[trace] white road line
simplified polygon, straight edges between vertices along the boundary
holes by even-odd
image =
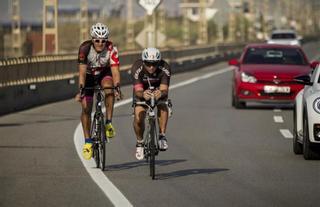
[[[95,168],[95,162],[93,159],[89,160],[85,160],[82,156],[82,146],[84,141],[83,138],[83,133],[81,124],[79,124],[76,129],[74,135],[74,141],[77,152],[80,159],[85,167],[85,168],[93,180],[110,200],[113,204],[115,206],[134,206],[126,198],[118,189],[105,175],[101,170],[102,169]]]
[[[276,113],[282,112],[282,110],[280,109],[274,109],[273,111]]]
[[[279,123],[283,123],[284,121],[282,116],[273,116],[274,122]]]
[[[198,81],[203,79],[207,79],[213,76],[215,76],[229,71],[233,70],[233,69],[229,67],[224,69],[223,69],[209,73],[206,74],[202,76],[196,77],[193,78],[170,86],[170,89],[172,89],[180,87],[186,85],[191,84]]]
[[[93,159],[89,160],[85,160],[82,156],[82,146],[84,142],[82,128],[81,123],[79,123],[74,133],[74,142],[78,155],[84,166],[87,171],[93,180],[110,200],[114,206],[134,206],[130,202],[120,191],[107,177],[100,169],[95,168],[95,163]],[[220,70],[205,74],[205,75],[193,78],[170,86],[170,90],[176,88],[186,85],[191,84],[200,80],[209,78],[232,70],[233,69],[229,67]],[[132,98],[128,98],[115,104],[114,106],[115,108],[132,102]]]
[[[280,133],[282,134],[284,138],[288,139],[292,139],[293,137],[292,132],[291,134],[290,130],[286,129],[280,129]]]

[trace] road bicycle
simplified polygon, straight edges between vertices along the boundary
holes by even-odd
[[[137,101],[133,104],[138,105],[146,106],[147,108],[145,122],[145,130],[143,139],[144,147],[144,156],[146,160],[149,164],[150,171],[150,175],[152,179],[155,179],[155,156],[157,156],[160,150],[159,149],[158,143],[159,139],[158,128],[158,118],[156,114],[156,107],[159,105],[166,105],[168,108],[169,115],[171,116],[172,110],[172,104],[170,98],[166,101],[156,101],[153,95],[150,100],[151,101]]]
[[[102,87],[98,85],[94,87],[85,87],[84,89],[94,90],[95,96],[96,97],[95,102],[95,110],[90,130],[90,135],[93,140],[93,157],[95,161],[96,165],[97,168],[101,168],[102,172],[103,171],[105,170],[106,156],[106,143],[109,143],[109,139],[106,137],[105,126],[104,118],[104,114],[102,111],[102,106],[104,102],[104,95],[103,93],[104,89],[110,89],[114,90],[116,88],[112,87]]]

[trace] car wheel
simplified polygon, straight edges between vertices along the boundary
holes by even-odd
[[[235,94],[233,89],[232,94],[232,106],[238,109],[242,109],[246,107],[246,103],[244,102],[239,101],[237,96]]]
[[[246,107],[246,103],[244,102],[239,101],[236,96],[235,98],[234,96],[235,100],[234,104],[235,108],[240,109],[242,109]]]
[[[296,107],[294,104],[293,118],[294,122],[293,135],[293,150],[295,154],[302,154],[303,152],[303,148],[302,144],[298,142],[298,137],[297,126]]]
[[[303,127],[303,153],[304,159],[309,160],[318,158],[318,153],[314,150],[312,145],[311,145],[309,137],[308,122],[308,118],[306,112],[304,112]]]
[[[235,99],[234,90],[232,90],[232,106],[235,107]]]

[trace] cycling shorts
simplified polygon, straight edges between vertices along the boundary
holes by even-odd
[[[103,80],[112,80],[112,75],[111,70],[103,70],[100,74],[95,76],[91,74],[86,74],[85,86],[83,87],[93,87],[98,84],[102,85],[101,84]],[[92,89],[84,89],[84,96],[86,100],[90,100],[92,101],[94,93],[94,90]]]

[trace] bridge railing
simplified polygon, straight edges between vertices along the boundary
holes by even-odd
[[[0,87],[12,86],[51,81],[58,80],[69,79],[78,75],[77,62],[77,54],[67,54],[65,55],[61,55],[39,56],[29,57],[13,58],[0,60]],[[220,56],[225,56],[231,53],[240,53],[244,45],[242,44],[218,44],[220,45],[200,46],[184,48],[168,48],[161,50],[162,56],[171,63],[180,63],[187,60],[191,60],[197,58],[202,58],[204,59],[209,57],[214,58]],[[120,56],[121,70],[128,70],[135,60],[140,57],[141,51],[134,51],[130,52],[123,52]]]

